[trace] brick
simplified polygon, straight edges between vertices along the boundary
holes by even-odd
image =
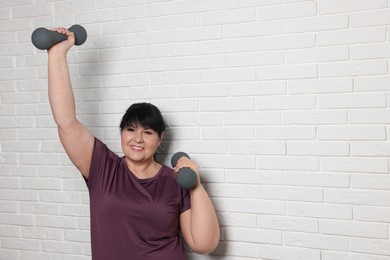
[[[146,48],[146,54],[148,58],[170,57],[172,57],[194,55],[197,53],[197,44],[195,43],[190,43],[187,42],[183,43],[170,43],[158,45],[153,45],[149,46],[140,48],[141,47],[135,47],[133,48],[141,49],[141,54]],[[139,58],[137,54],[134,53],[133,55],[137,55],[135,57]]]
[[[226,57],[226,66],[231,67],[238,67],[257,66],[278,65],[282,65],[284,62],[284,54],[281,52],[268,52],[264,53],[248,53],[232,54],[228,54]]]
[[[281,232],[272,230],[258,229],[239,228],[235,228],[231,227],[232,228],[227,228],[227,232],[226,239],[229,241],[239,241],[256,243],[275,244],[280,244],[282,243]]]
[[[382,8],[383,9],[372,11],[363,12],[355,13],[351,14],[351,26],[354,27],[364,27],[369,26],[384,25],[389,24],[390,20],[389,15],[390,11],[388,9]]]
[[[224,39],[208,41],[204,41],[198,42],[196,48],[198,53],[203,55],[206,54],[212,54],[231,53],[244,52],[248,51],[252,51],[254,50],[253,45],[253,40],[250,38],[244,38],[240,39]],[[192,44],[188,42],[184,44],[187,46]]]
[[[355,175],[351,176],[351,187],[353,188],[360,189],[381,190],[390,190],[390,178],[387,176],[377,175],[373,175],[369,174],[371,175]]]
[[[23,178],[23,180],[21,180],[21,188],[25,189],[29,189],[36,190],[34,189],[41,190],[61,190],[63,185],[62,184],[62,180],[60,179],[42,179],[36,178],[32,179],[28,178]]]
[[[353,209],[351,205],[343,205],[327,203],[309,203],[287,202],[287,214],[290,216],[305,217],[321,219],[331,219],[352,220],[352,211]]]
[[[321,188],[303,187],[290,187],[268,186],[264,186],[261,191],[263,200],[264,199],[272,200],[291,201],[291,200],[296,201],[319,202],[321,202],[324,200]]]
[[[318,72],[317,65],[293,65],[281,66],[267,67],[263,67],[257,68],[256,72],[258,80],[278,80],[285,79],[283,80],[300,79],[306,79],[315,78],[318,76]]]
[[[386,257],[390,256],[390,244],[388,240],[389,239],[383,240],[376,239],[358,238],[354,238],[350,241],[351,247],[350,245],[352,253],[353,252],[357,252],[369,254],[374,254],[372,253],[388,256]]]
[[[0,177],[0,188],[7,188],[12,189],[12,188],[16,189],[19,188],[19,182],[18,178],[2,177]]]
[[[261,244],[261,255],[263,258],[270,259],[281,259],[283,260],[294,259],[319,260],[321,259],[321,255],[320,251],[306,248],[290,247],[286,246],[268,245],[263,244],[262,246]]]
[[[316,36],[313,34],[292,34],[290,35],[284,35],[266,36],[258,37],[254,39],[254,49],[257,51],[282,50],[299,49],[314,47],[316,43]]]
[[[77,228],[77,218],[73,217],[55,216],[37,216],[36,221],[36,223],[37,227],[41,227],[58,228],[74,229]]]
[[[345,61],[350,58],[349,49],[350,48],[343,46],[339,47],[310,49],[300,50],[295,50],[286,52],[286,63],[289,64],[318,63],[337,61]]]
[[[367,190],[363,193],[361,190],[357,189],[350,190],[346,189],[343,190],[339,189],[326,189],[325,192],[325,201],[328,203],[335,203],[352,205],[373,206],[381,206],[388,207],[390,203],[389,195],[389,191],[371,191]]]
[[[223,122],[222,114],[218,112],[214,113],[198,113],[185,112],[181,113],[178,113],[170,114],[168,119],[166,120],[168,121],[170,126],[188,126],[192,125],[209,126],[220,126],[224,123]]]
[[[388,65],[386,61],[361,61],[357,62],[344,62],[323,64],[319,64],[319,77],[342,77],[359,76],[378,75],[382,75],[387,73],[387,69]]]
[[[354,86],[355,90],[359,92],[372,91],[389,91],[390,89],[390,77],[386,76],[376,76],[372,77],[362,77],[356,78],[354,82]]]
[[[212,26],[214,27],[202,27],[198,28],[180,29],[174,31],[170,31],[169,34],[169,39],[173,42],[199,41],[206,40],[212,40],[221,39],[223,36],[223,31],[221,27],[217,26]]]
[[[0,224],[5,225],[24,226],[30,226],[34,225],[34,220],[32,215],[28,215],[20,214],[15,215],[14,213],[0,213]]]
[[[150,75],[150,83],[152,86],[161,85],[171,85],[192,84],[198,84],[202,82],[202,73],[198,71],[182,71],[178,72],[157,72]]]
[[[136,38],[135,36],[129,37],[125,37],[115,36],[118,38],[111,39],[113,38],[112,34],[109,39],[114,40],[116,41],[109,41],[108,37],[102,37],[103,42],[102,43],[98,42],[97,43],[99,47],[103,47],[112,48],[116,46],[117,47],[121,47],[121,45],[126,46],[124,47],[131,46],[140,46],[154,44],[160,44],[165,43],[163,44],[170,42],[170,34],[169,34],[165,31],[145,31],[147,32],[143,32],[137,33]],[[96,39],[100,42],[102,40]]]
[[[228,96],[228,85],[226,84],[220,84],[216,83],[218,84],[213,84],[191,85],[187,85],[177,86],[176,91],[177,89],[177,97],[182,98],[208,97],[224,97]]]
[[[49,4],[35,4],[33,5],[17,7],[12,8],[12,15],[13,19],[23,18],[39,16],[43,16],[50,15],[52,14],[51,7]]]
[[[64,254],[74,254],[79,255],[83,253],[84,252],[82,243],[69,242],[57,241],[43,241],[42,244],[42,251],[47,252],[52,252]]]
[[[228,151],[232,154],[245,154],[249,155],[253,154],[266,155],[282,155],[286,154],[284,142],[265,142],[241,141],[236,141],[228,144]],[[243,139],[250,139],[250,135],[246,134],[244,131],[240,131],[240,135],[244,135],[247,137],[240,137]],[[232,139],[239,140],[241,138],[235,137],[237,138],[229,138]],[[219,139],[216,136],[215,139]]]
[[[388,142],[375,142],[359,141],[357,142],[351,142],[351,155],[354,156],[360,156],[379,157],[386,157],[390,156],[390,143]]]
[[[192,13],[216,11],[222,9],[223,4],[223,0],[218,0],[211,2],[210,2],[206,0],[200,0],[195,2],[193,1],[185,0],[187,1],[182,1],[173,3],[171,6],[171,14]]]
[[[238,198],[260,198],[260,186],[256,185],[252,185],[230,184],[209,184],[208,187],[210,188],[209,191],[210,196],[217,197]]]
[[[267,171],[261,170],[263,171],[251,170],[238,170],[240,171],[234,170],[229,170],[226,174],[226,181],[229,183],[252,183],[252,184],[256,183],[263,184],[283,184],[284,175],[284,171]]]
[[[202,131],[201,136],[202,140],[232,140],[230,139],[239,140],[254,140],[255,138],[255,132],[253,128],[243,127],[208,127],[206,128],[202,128]]]
[[[303,110],[299,111],[283,111],[282,115],[283,119],[283,123],[287,125],[314,125],[312,124],[321,125],[341,125],[347,123],[348,117],[347,111],[339,110],[316,110],[306,111]],[[291,138],[294,139],[296,138]]]
[[[201,25],[201,15],[194,13],[196,14],[185,14],[181,15],[156,17],[156,18],[149,19],[150,23],[150,30],[154,31],[163,30],[175,29],[186,28],[197,27]]]
[[[23,202],[19,202],[19,207],[20,213],[28,214],[41,215],[58,215],[59,211],[60,205],[52,203],[44,203],[34,202],[36,203],[28,202],[30,203]]]
[[[230,98],[208,99],[202,99],[199,103],[200,111],[205,112],[209,112],[232,111],[253,111],[255,106],[255,100],[251,97],[239,97],[237,98]]]
[[[21,250],[30,250],[35,251],[39,250],[40,246],[40,241],[35,239],[28,239],[8,238],[2,238],[2,248],[14,249]]]
[[[386,260],[387,258],[386,256],[374,255],[361,254],[357,253],[345,252],[323,252],[322,255],[324,260],[336,260],[340,259],[347,260]]]
[[[297,18],[315,16],[317,13],[317,7],[316,3],[306,2],[301,3],[296,3],[279,5],[275,5],[263,7],[256,8],[256,16],[258,20],[281,20],[293,18]]]
[[[384,127],[380,126],[319,126],[318,129],[318,136],[319,140],[357,140],[355,141],[362,140],[369,140],[373,141],[376,140],[378,141],[386,139],[386,131]]]
[[[368,2],[363,0],[353,1],[355,0],[348,0],[340,2],[341,1],[334,0],[330,0],[328,1],[323,1],[319,3],[319,14],[321,15],[328,14],[347,13],[351,12],[364,11],[372,9],[377,9],[386,8],[387,4],[386,0],[376,0]]]
[[[256,128],[256,135],[258,140],[287,140],[291,139],[296,140],[310,140],[314,139],[316,135],[316,131],[315,127],[311,126],[262,126]]]
[[[280,215],[284,215],[286,211],[285,207],[285,203],[280,201],[263,200],[255,199],[236,199],[232,198],[227,202],[229,211],[233,212],[242,213],[250,213],[265,214]]]
[[[64,239],[67,241],[75,242],[90,243],[90,232],[88,231],[82,231],[76,230],[78,231],[70,230],[65,230],[64,235]]]
[[[281,1],[279,0],[268,0],[260,1],[260,2],[256,0],[245,0],[239,1],[231,0],[228,0],[224,1],[224,7],[228,9],[244,8],[249,7],[265,6],[270,5],[280,4]]]
[[[351,58],[354,60],[362,60],[373,59],[384,58],[388,58],[390,57],[390,53],[389,48],[390,48],[390,44],[386,43],[380,43],[378,44],[372,44],[356,46],[352,46],[351,49]]]
[[[338,93],[353,92],[353,83],[352,79],[346,79],[340,78],[342,79],[326,79],[294,80],[288,82],[288,92],[292,94],[312,94],[333,93]]]
[[[143,47],[129,47],[125,48],[117,49],[101,50],[99,53],[99,60],[102,62],[118,61],[131,60],[137,60],[141,59],[146,58],[147,54],[147,48]]]
[[[226,64],[225,59],[225,57],[221,55],[217,55],[213,56],[209,55],[208,56],[188,57],[176,57],[172,59],[172,69],[176,71],[185,70],[198,70],[213,69],[224,68]]]
[[[276,230],[289,231],[303,232],[308,233],[317,233],[319,230],[318,220],[313,219],[309,219],[285,216],[258,216],[259,228],[264,229]]]
[[[223,226],[244,227],[252,228],[256,228],[257,224],[257,220],[255,215],[251,214],[230,213],[225,213],[227,214],[220,214],[218,219],[222,227]]]
[[[337,235],[352,237],[358,237],[373,238],[384,239],[388,237],[388,232],[385,227],[385,224],[379,224],[360,222],[355,222],[335,220],[320,220],[319,225],[320,228],[319,231],[324,234]]]
[[[327,171],[344,172],[349,172],[372,173],[388,173],[388,165],[385,159],[379,158],[374,158],[344,157],[335,158],[327,157],[320,158],[321,170]]]
[[[225,69],[211,70],[206,70],[201,72],[201,76],[202,82],[209,83],[215,83],[234,82],[251,81],[255,81],[256,79],[256,70],[253,68],[229,68]]]
[[[367,43],[380,42],[385,41],[386,37],[386,32],[385,28],[378,28],[374,27],[372,28],[352,29],[335,31],[323,32],[318,33],[317,42],[318,46],[324,46],[345,45],[351,45]]]
[[[252,9],[235,9],[231,10],[226,10],[209,13],[205,13],[201,14],[201,17],[202,25],[208,25],[206,26],[214,25],[218,25],[222,24],[224,25],[229,24],[233,24],[249,22],[254,22],[255,20],[255,11]]]
[[[286,157],[282,156],[266,157],[262,156],[257,158],[258,164],[258,168],[264,170],[262,169],[269,170],[319,170],[319,163],[318,158],[313,157],[309,156],[290,156]]]
[[[297,186],[320,187],[333,187],[346,188],[350,186],[350,177],[346,174],[335,173],[311,172],[293,172],[285,174],[285,185]]]
[[[390,210],[389,208],[379,207],[359,206],[359,205],[354,207],[354,219],[358,220],[359,221],[378,222],[389,223],[390,221]]]
[[[63,238],[63,233],[61,230],[57,229],[48,228],[36,227],[23,227],[21,232],[23,238],[32,239],[51,240],[62,240]]]
[[[274,96],[260,97],[256,98],[257,108],[259,110],[299,110],[303,110],[314,109],[316,106],[316,96],[312,95],[299,96],[297,95],[295,96]]]
[[[233,83],[229,84],[229,91],[231,96],[255,96],[270,95],[285,94],[286,92],[286,83],[281,81],[274,81],[270,82],[254,82],[246,83],[248,82],[242,83],[241,82]]]
[[[255,37],[261,36],[272,35],[279,35],[282,31],[282,23],[279,21],[271,21],[269,22],[262,22],[250,23],[240,24],[228,25],[224,26],[224,37],[229,38]]]
[[[383,94],[379,93],[361,93],[357,94],[353,93],[353,94],[337,94],[322,95],[318,97],[318,107],[321,108],[381,108],[386,107],[386,98]]]
[[[320,234],[311,234],[299,233],[285,232],[284,235],[284,239],[285,245],[289,246],[309,248],[316,249],[321,249],[337,251],[347,251],[349,248],[349,242],[348,238],[339,236],[326,235]]]
[[[311,32],[315,31],[319,32],[323,31],[336,30],[345,29],[349,26],[348,15],[336,15],[334,16],[324,16],[294,19],[290,19],[283,21],[283,33],[296,33]]]

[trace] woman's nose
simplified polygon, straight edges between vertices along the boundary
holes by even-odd
[[[143,138],[142,131],[136,131],[135,134],[134,138],[136,142],[142,142],[143,140]]]

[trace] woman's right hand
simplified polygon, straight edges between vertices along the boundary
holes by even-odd
[[[62,53],[66,54],[71,47],[75,44],[75,38],[74,33],[65,28],[59,27],[61,28],[55,28],[50,30],[66,35],[68,38],[69,39],[59,42],[61,43],[56,44],[50,48],[49,47],[48,52],[49,54],[54,53]]]

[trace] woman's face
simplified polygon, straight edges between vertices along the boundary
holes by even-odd
[[[121,141],[122,149],[124,153],[126,158],[132,162],[137,164],[151,162],[149,161],[154,160],[153,157],[159,146],[162,140],[162,139],[157,132],[151,129],[145,128],[141,126],[127,126],[122,130],[121,135]]]

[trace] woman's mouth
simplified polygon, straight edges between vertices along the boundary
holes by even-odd
[[[143,149],[143,147],[139,146],[132,145],[130,146],[133,150],[138,151],[144,150]]]

